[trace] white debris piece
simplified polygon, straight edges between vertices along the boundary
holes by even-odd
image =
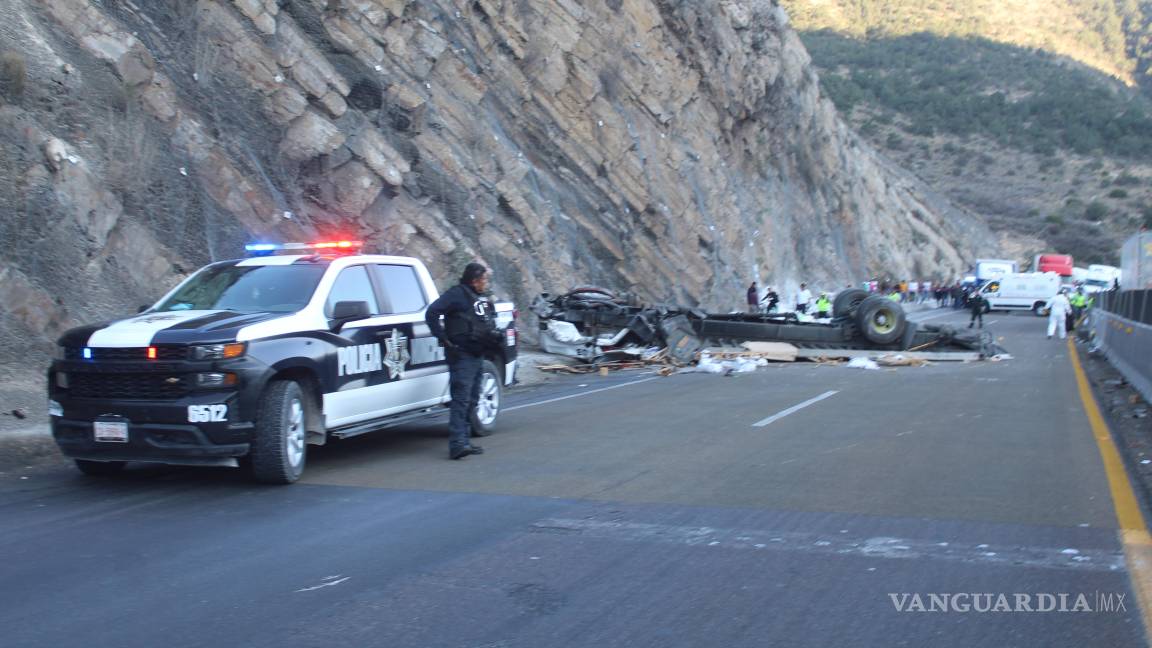
[[[585,343],[591,340],[589,337],[582,335],[574,324],[568,322],[557,320],[552,320],[548,322],[548,331],[551,336],[558,341],[569,343]]]
[[[879,370],[880,368],[876,362],[870,359],[862,357],[858,357],[850,360],[846,366],[850,368],[857,368],[869,370]]]

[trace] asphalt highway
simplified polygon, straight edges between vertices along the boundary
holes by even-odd
[[[418,647],[683,646],[1143,646],[1146,636],[1123,547],[1107,475],[1080,396],[1066,343],[1044,339],[1045,321],[1028,314],[993,314],[984,319],[1014,358],[1000,362],[948,363],[875,371],[803,363],[774,365],[749,374],[657,376],[642,372],[564,378],[555,384],[508,393],[498,433],[482,441],[487,454],[449,462],[443,418],[312,448],[304,481],[291,487],[264,487],[249,483],[235,470],[136,466],[115,479],[85,478],[61,461],[0,478],[0,645],[11,647],[347,646]],[[956,311],[927,311],[916,316],[933,323],[967,321]]]

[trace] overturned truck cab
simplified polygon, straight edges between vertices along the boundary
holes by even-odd
[[[612,352],[639,355],[651,346],[667,347],[671,356],[684,363],[691,362],[697,352],[708,346],[734,346],[751,341],[787,342],[800,349],[897,351],[974,352],[985,358],[1000,351],[987,332],[961,334],[948,325],[924,325],[910,321],[899,303],[857,288],[843,291],[835,297],[831,319],[817,322],[795,313],[752,314],[710,314],[695,308],[663,305],[647,306],[631,305],[606,288],[577,287],[559,296],[541,294],[531,308],[539,319],[541,347],[546,351],[592,362]]]

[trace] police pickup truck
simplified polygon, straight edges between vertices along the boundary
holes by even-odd
[[[304,470],[307,446],[375,430],[430,413],[450,400],[448,371],[443,350],[424,322],[426,308],[439,294],[426,266],[415,258],[361,254],[358,242],[339,241],[330,243],[247,245],[251,258],[214,263],[198,270],[152,306],[134,317],[70,330],[62,336],[48,375],[51,428],[58,446],[85,474],[102,475],[118,472],[129,461],[246,467],[257,480],[272,483],[294,483]],[[480,437],[493,431],[500,408],[502,389],[516,378],[517,332],[512,304],[492,304],[502,341],[492,345],[483,366],[479,400],[472,414],[473,432]]]

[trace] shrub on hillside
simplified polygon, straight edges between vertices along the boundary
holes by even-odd
[[[16,103],[20,101],[24,92],[27,73],[25,60],[22,54],[12,51],[5,51],[0,54],[0,99],[9,103]]]
[[[1106,205],[1098,201],[1094,201],[1085,207],[1084,218],[1089,221],[1099,221],[1105,218],[1109,211]]]

